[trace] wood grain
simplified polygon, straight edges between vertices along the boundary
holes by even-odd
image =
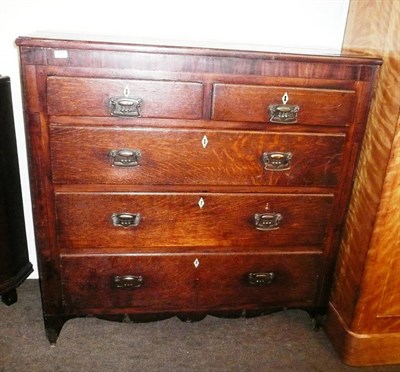
[[[226,84],[214,84],[212,119],[217,120],[248,121],[254,121],[269,122],[268,106],[272,104],[282,104],[282,97],[287,92],[289,99],[287,104],[298,105],[299,109],[297,121],[299,124],[328,126],[331,125],[341,126],[348,125],[351,121],[353,117],[355,105],[355,96],[354,91],[347,91],[308,89],[291,87],[259,86]]]
[[[61,248],[69,252],[78,251],[83,248],[93,248],[104,251],[115,248],[144,249],[157,247],[164,252],[170,247],[178,247],[183,253],[187,247],[214,247],[229,251],[237,247],[251,247],[266,251],[276,246],[322,246],[332,206],[332,195],[297,195],[210,193],[201,194],[167,193],[148,194],[144,193],[60,193],[56,195],[58,241]],[[254,214],[266,212],[280,213],[283,217],[279,229],[271,231],[260,231],[255,228]],[[112,213],[140,213],[141,221],[138,227],[126,228],[113,226],[111,219]],[[200,197],[204,200],[204,207],[199,206]]]
[[[338,56],[296,55],[250,51],[192,48],[178,48],[167,46],[158,46],[112,43],[97,43],[88,41],[55,40],[51,39],[22,37],[16,40],[16,44],[20,46],[21,61],[26,64],[78,67],[87,67],[89,62],[92,69],[104,69],[108,68],[116,70],[132,69],[139,70],[172,72],[177,71],[186,73],[195,70],[199,73],[213,73],[226,74],[304,78],[308,79],[312,78],[349,80],[360,79],[364,81],[370,80],[376,65],[380,64],[379,60],[373,58],[369,59],[357,57]],[[53,48],[67,50],[69,59],[55,59]]]
[[[130,185],[196,185],[200,186],[223,185],[232,185],[329,186],[336,187],[341,169],[346,138],[344,134],[335,135],[302,133],[277,133],[248,131],[244,132],[215,130],[207,130],[116,128],[102,128],[92,125],[84,127],[70,126],[50,126],[52,168],[52,178],[55,183],[88,183]],[[130,149],[140,151],[140,166],[125,168],[111,165],[109,152],[114,149]],[[286,171],[277,171],[265,170],[262,159],[265,152],[290,152],[292,156],[290,169]],[[206,146],[203,146],[204,135],[207,139]]]
[[[200,309],[246,309],[274,306],[280,307],[286,302],[292,306],[314,306],[321,260],[321,255],[317,253],[286,253],[280,252],[269,254],[256,254],[252,253],[229,255],[203,255],[199,257],[200,264],[197,271],[199,288],[198,305]],[[271,284],[260,286],[248,285],[247,276],[250,272],[261,273],[271,272],[275,274]]]
[[[61,260],[64,297],[67,311],[74,312],[83,310],[87,313],[115,313],[128,312],[135,313],[176,311],[206,311],[230,309],[247,309],[288,304],[295,306],[310,306],[314,304],[316,285],[319,268],[320,254],[261,254],[251,253],[231,255],[211,254],[199,254],[180,255],[64,255]],[[125,275],[142,276],[143,283],[139,288],[125,289],[115,288],[114,277]],[[248,281],[248,273],[274,272],[274,277],[271,283],[266,285],[251,285]],[[176,272],[177,264],[181,270]],[[77,269],[81,275],[76,275]],[[198,264],[194,265],[196,259]]]
[[[326,305],[338,244],[353,180],[353,172],[365,126],[373,80],[380,63],[379,59],[325,56],[299,56],[270,53],[66,41],[17,39],[20,50],[25,98],[34,214],[43,298],[45,329],[50,342],[55,342],[65,321],[75,316],[91,314],[123,316],[129,312],[197,311],[200,315],[210,311],[251,309],[258,312],[261,307],[292,306],[319,309]],[[261,122],[259,103],[273,91],[279,103],[286,88],[289,92],[289,102],[295,98],[304,103],[299,123],[294,125],[271,125]],[[151,290],[144,290],[138,304],[128,295],[111,291],[109,281],[115,267],[128,272],[137,262],[150,277]],[[234,103],[225,107],[218,120],[212,120],[215,85],[224,86],[243,85],[247,114]],[[144,99],[140,118],[112,117],[109,108],[110,95]],[[261,159],[263,151],[292,151],[293,161],[290,170],[272,174],[264,171]],[[141,164],[135,169],[118,169],[110,164],[109,150],[124,148],[141,151]],[[276,285],[258,290],[243,284],[243,271],[254,270],[272,270],[278,274]],[[274,212],[284,216],[277,230],[265,231],[256,230],[255,214]],[[194,286],[189,273],[184,270],[185,285],[179,282],[180,265],[185,265],[187,257],[203,258],[209,264],[201,267]],[[141,219],[137,227],[127,228],[112,225],[112,213],[140,213]],[[54,58],[57,49],[65,50],[68,58]],[[192,297],[202,300],[191,304]],[[229,101],[231,91],[223,97]],[[205,205],[198,204],[202,197]]]
[[[160,311],[195,310],[195,304],[194,290],[196,283],[193,263],[195,257],[179,255],[147,256],[106,255],[98,256],[63,256],[61,260],[63,291],[67,312],[83,310],[95,312],[95,309],[100,309],[104,312],[111,313],[118,313],[129,308],[129,311]],[[116,288],[114,281],[114,276],[126,276],[124,275],[142,276],[143,284],[139,288],[127,289]],[[180,268],[178,276],[176,270],[176,264]],[[77,269],[80,274],[76,275]]]
[[[400,3],[396,1],[351,0],[343,51],[382,57],[384,61],[379,80],[359,164],[352,201],[350,207],[331,302],[331,310],[327,325],[328,333],[339,351],[351,364],[358,365],[400,363],[400,357],[398,353],[400,322],[398,281],[394,279],[398,273],[397,251],[400,243],[399,238],[400,215],[399,210],[400,195],[399,190],[400,179],[399,175],[400,141],[399,127],[400,77],[400,25],[398,21],[400,14]],[[333,330],[333,324],[344,327],[341,335]],[[377,352],[376,342],[371,340],[379,340],[386,346]],[[351,338],[348,349],[343,348],[345,338]]]
[[[48,110],[49,115],[57,115],[110,116],[109,99],[117,97],[124,97],[129,89],[127,96],[141,99],[140,116],[145,117],[178,118],[197,119],[202,117],[203,85],[196,82],[129,80],[81,78],[49,77],[47,82]]]

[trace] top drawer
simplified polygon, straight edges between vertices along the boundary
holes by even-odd
[[[212,112],[212,119],[217,120],[261,122],[281,124],[295,124],[341,126],[347,125],[352,121],[356,98],[355,91],[304,88],[229,84],[214,84]]]
[[[203,84],[196,82],[181,82],[145,80],[132,80],[97,78],[77,78],[52,76],[47,79],[47,102],[49,115],[97,116],[101,117],[112,116],[168,118],[197,119],[202,117],[203,95]]]

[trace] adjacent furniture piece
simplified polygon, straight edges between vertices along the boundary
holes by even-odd
[[[374,80],[380,61],[375,59],[275,54],[258,52],[32,38],[19,38],[26,121],[30,156],[31,182],[45,324],[48,339],[54,344],[65,321],[76,316],[92,315],[122,320],[177,315],[183,319],[200,319],[207,314],[246,314],[283,307],[300,307],[318,314],[327,304],[332,275],[351,189],[354,169],[365,127]]]
[[[400,363],[400,207],[400,57],[400,1],[390,0],[377,2],[372,0],[351,0],[350,9],[344,43],[344,51],[355,53],[382,57],[384,61],[381,71],[362,152],[352,200],[346,225],[326,326],[327,333],[341,357],[347,363],[355,366]]]
[[[18,161],[13,114],[10,81],[9,77],[4,76],[0,76],[0,293],[2,300],[5,304],[10,305],[17,301],[17,293],[16,288],[29,276],[32,271],[32,266],[29,261],[28,254],[24,218]]]

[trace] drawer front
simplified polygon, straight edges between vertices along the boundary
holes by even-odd
[[[315,296],[321,262],[321,256],[318,254],[302,253],[281,254],[238,254],[224,255],[218,254],[201,256],[198,261],[199,291],[198,304],[206,309],[234,309],[269,306],[312,306],[315,300]]]
[[[236,254],[136,255],[89,255],[81,256],[67,255],[61,257],[61,269],[64,306],[68,312],[84,310],[84,311],[117,313],[122,311],[133,312],[191,311],[195,310],[206,311],[230,309],[241,309],[268,306],[309,306],[313,305],[318,280],[319,267],[322,259],[319,254],[306,253],[274,254]]]
[[[279,246],[321,246],[331,211],[333,195],[322,195],[238,194],[211,194],[200,195],[193,193],[71,193],[56,193],[58,239],[61,249],[71,251],[81,248],[107,249],[121,247],[143,249],[154,247],[176,247],[184,249],[188,247],[255,247],[263,249]]]
[[[53,125],[50,132],[53,182],[60,183],[142,184],[240,185],[335,186],[338,181],[345,139],[345,135],[303,134],[283,134],[248,132],[226,131],[131,129],[80,127]],[[122,161],[118,154],[125,149],[130,150]]]
[[[288,124],[292,122],[308,125],[333,125],[341,126],[348,125],[352,121],[356,99],[355,91],[298,88],[294,87],[284,87],[226,84],[214,84],[214,89],[212,113],[212,119],[217,120],[263,122],[274,125],[271,120],[277,123]],[[275,114],[270,113],[270,105],[277,105],[274,110]],[[279,119],[279,111],[283,113]],[[286,102],[285,93],[287,93],[287,102]]]
[[[62,115],[95,116],[103,117],[108,116],[170,118],[200,119],[202,115],[203,95],[203,84],[194,82],[181,82],[138,80],[128,80],[93,78],[49,77],[47,81],[47,106],[49,115]]]
[[[170,311],[194,309],[193,296],[195,285],[195,279],[193,271],[193,258],[185,256],[119,256],[106,255],[102,256],[62,256],[61,261],[63,296],[65,307],[69,310],[88,310],[103,309],[110,312],[117,311],[126,308],[130,308],[138,310]]]

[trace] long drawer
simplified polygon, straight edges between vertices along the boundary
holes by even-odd
[[[346,139],[345,135],[294,133],[280,134],[269,132],[214,130],[131,129],[53,125],[50,130],[52,167],[52,176],[55,183],[141,184],[153,184],[230,185],[334,186],[337,184],[343,156],[343,148]]]
[[[321,258],[319,254],[303,253],[257,254],[252,253],[229,255],[220,254],[148,255],[67,255],[61,257],[63,297],[67,311],[78,310],[112,312],[130,311],[134,312],[149,311],[179,311],[252,308],[258,306],[309,306],[313,304],[317,283]]]
[[[97,78],[59,77],[54,76],[47,79],[47,110],[49,115],[96,116],[104,116],[147,117],[170,118],[198,119],[202,117],[203,99],[203,84],[196,82],[143,80],[132,80]]]
[[[188,247],[255,247],[261,250],[279,246],[322,246],[331,211],[333,195],[304,195],[225,193],[198,194],[194,193],[112,193],[58,192],[56,196],[56,206],[58,241],[63,250],[72,251],[82,248],[94,248],[100,251],[108,248],[175,247],[184,250]]]
[[[342,126],[350,124],[353,118],[356,101],[355,91],[349,90],[314,89],[307,88],[252,85],[224,84],[214,84],[212,116],[213,120],[245,121],[284,124],[292,124],[321,125],[326,126],[337,125]]]

